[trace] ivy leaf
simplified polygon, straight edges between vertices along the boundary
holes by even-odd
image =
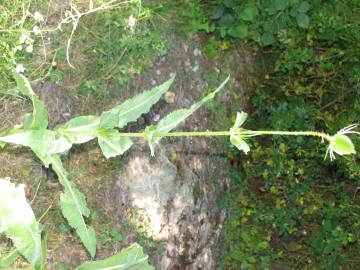
[[[26,200],[24,189],[24,185],[15,186],[14,184],[4,179],[0,179],[0,233],[4,232],[11,239],[17,250],[19,252],[24,256],[33,267],[40,260],[42,255],[41,242],[41,232],[40,227],[29,204]]]
[[[74,270],[107,270],[111,269],[118,270],[151,270],[156,269],[150,265],[149,266],[148,259],[148,255],[144,254],[142,247],[136,243],[135,243],[130,246],[122,250],[115,255],[103,260],[96,261],[90,262],[86,262]]]
[[[133,143],[131,139],[129,137],[119,136],[119,132],[115,130],[107,130],[103,131],[100,131],[98,137],[98,142],[103,154],[107,159],[113,157],[120,155],[121,155],[130,148]]]
[[[299,13],[296,17],[297,23],[300,28],[307,29],[309,27],[310,21],[310,20],[309,16],[303,13]]]
[[[244,24],[240,24],[235,27],[230,28],[229,32],[229,36],[230,35],[233,37],[242,39],[247,37],[248,35],[248,26]]]
[[[239,16],[242,20],[251,22],[255,20],[258,14],[258,9],[254,6],[248,6],[243,9]]]
[[[265,32],[261,37],[261,41],[264,46],[268,46],[273,44],[275,42],[275,38],[273,34],[274,33],[269,32]]]
[[[229,80],[230,76],[228,76],[215,91],[208,95],[198,102],[192,105],[190,108],[177,110],[172,112],[163,118],[156,126],[152,126],[148,127],[145,131],[150,148],[152,157],[154,155],[154,148],[156,143],[160,141],[161,137],[157,133],[165,132],[169,132],[191,115],[205,103],[210,100],[214,98],[217,93],[222,89]]]
[[[56,130],[61,135],[65,137],[73,144],[81,144],[96,138],[97,134],[97,130],[99,126],[100,122],[100,117],[96,116],[81,116],[72,119]]]
[[[169,89],[173,82],[176,76],[172,76],[170,79],[161,85],[155,87],[148,91],[145,91],[138,95],[132,98],[127,100],[120,105],[108,111],[103,112],[101,116],[100,123],[100,127],[103,128],[110,129],[116,127],[121,128],[127,125],[127,123],[135,121],[143,114],[148,112],[153,105],[158,102],[162,95]]]
[[[298,11],[300,13],[307,13],[305,12],[309,11],[310,7],[310,5],[307,1],[303,1],[299,6]]]
[[[64,168],[61,161],[59,155],[48,155],[51,164],[53,169],[57,175],[60,182],[64,188],[64,192],[60,195],[60,199],[61,209],[64,216],[67,220],[70,226],[75,229],[82,242],[93,258],[96,252],[96,237],[94,229],[86,224],[84,217],[89,217],[90,211],[86,205],[86,200],[84,194],[79,191],[75,186],[73,182],[68,179],[68,174]]]

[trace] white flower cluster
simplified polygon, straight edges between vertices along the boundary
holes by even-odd
[[[28,53],[32,53],[34,49],[34,39],[33,39],[26,33],[21,33],[19,37],[18,45],[13,49],[14,53],[18,51],[22,51],[25,46],[25,51]],[[45,21],[44,17],[40,12],[36,11],[34,14],[28,13],[32,16],[36,23],[33,27],[32,31],[34,34],[36,36],[41,34],[41,24]],[[17,73],[22,73],[25,71],[25,67],[21,64],[17,64],[15,69]]]

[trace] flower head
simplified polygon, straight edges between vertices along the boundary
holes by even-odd
[[[21,44],[25,43],[29,38],[30,40],[29,36],[25,35],[26,34],[21,34],[19,38],[19,43]]]
[[[39,26],[35,25],[33,28],[33,31],[35,35],[39,35],[41,32]]]
[[[33,45],[31,44],[26,47],[26,52],[31,53],[33,52]]]
[[[15,69],[16,72],[19,73],[23,73],[25,70],[24,66],[22,64],[18,64]]]
[[[35,12],[33,16],[36,21],[39,22],[43,22],[44,20],[44,19],[43,15],[39,12],[37,12],[39,11]]]
[[[333,136],[330,139],[330,144],[327,149],[325,157],[325,159],[329,153],[330,159],[330,160],[334,160],[336,157],[335,158],[335,153],[341,156],[346,155],[355,154],[356,152],[355,148],[351,140],[346,134],[355,134],[360,135],[360,132],[354,131],[352,130],[354,129],[358,126],[357,124],[353,124],[344,128],[339,131]]]

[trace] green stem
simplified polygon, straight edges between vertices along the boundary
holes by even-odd
[[[291,136],[309,136],[318,137],[329,141],[331,140],[331,136],[325,133],[312,131],[263,131],[241,130],[236,131],[213,131],[191,132],[154,132],[152,136],[163,137],[182,137],[213,136],[229,136],[234,133],[235,133],[246,138],[247,137],[259,136],[268,135]],[[148,134],[145,132],[119,132],[117,136],[124,137],[134,137],[145,138]],[[96,133],[92,134],[85,132],[69,132],[69,134],[76,135],[92,135],[96,137],[97,135]]]

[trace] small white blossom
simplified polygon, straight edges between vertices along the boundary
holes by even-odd
[[[28,38],[25,42],[25,44],[29,45],[32,44],[33,44],[34,40],[30,38]]]
[[[136,18],[132,15],[130,16],[129,17],[127,21],[127,26],[132,30],[130,31],[134,31],[134,30],[136,23]]]
[[[21,34],[19,38],[19,43],[22,44],[26,42],[29,38],[27,35],[23,34]]]
[[[31,44],[27,46],[26,51],[26,52],[31,53],[33,52],[33,45]]]
[[[41,33],[40,29],[36,24],[33,28],[33,31],[35,35],[39,35]]]
[[[39,11],[35,12],[33,16],[36,21],[39,22],[43,22],[44,20],[44,19],[43,15],[39,12],[37,12]]]
[[[24,66],[22,64],[18,64],[16,67],[16,69],[15,69],[17,73],[23,73],[25,70]]]
[[[16,46],[14,49],[13,47],[13,52],[21,51],[23,48],[23,46],[21,45]]]

